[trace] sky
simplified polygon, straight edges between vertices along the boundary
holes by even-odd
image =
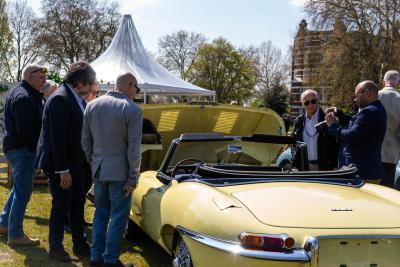
[[[137,30],[146,49],[154,54],[158,54],[158,42],[160,37],[181,30],[203,34],[210,41],[218,37],[224,37],[238,48],[253,45],[257,46],[266,41],[270,41],[285,53],[293,41],[293,37],[297,30],[298,25],[305,15],[302,11],[302,6],[305,0],[189,0],[119,0],[121,14],[131,14]],[[40,16],[40,0],[28,0],[28,4]]]

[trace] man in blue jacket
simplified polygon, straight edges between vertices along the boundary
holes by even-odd
[[[49,177],[49,186],[52,197],[52,205],[49,226],[49,257],[63,261],[75,261],[79,258],[70,255],[66,252],[63,246],[65,216],[69,217],[71,228],[74,255],[80,257],[90,256],[90,248],[84,235],[84,207],[85,197],[84,186],[87,179],[87,171],[90,167],[86,161],[81,144],[81,137],[84,109],[86,105],[83,97],[94,83],[96,78],[95,73],[91,66],[84,61],[71,64],[65,77],[65,83],[52,94],[47,101],[43,113],[42,127],[37,152],[37,166],[45,171],[46,176]]]
[[[362,179],[371,181],[378,183],[384,176],[384,172],[381,160],[381,149],[386,130],[386,112],[382,104],[378,99],[378,93],[379,89],[374,82],[367,80],[358,84],[355,89],[354,100],[359,108],[358,113],[351,118],[347,127],[341,126],[342,122],[346,120],[347,115],[340,112],[329,112],[326,116],[326,122],[329,127],[329,133],[340,140],[345,146],[343,153],[346,164],[352,164],[356,165],[359,174]]]
[[[3,150],[12,169],[12,177],[13,185],[0,217],[0,234],[4,235],[8,235],[8,245],[39,245],[39,240],[30,238],[24,234],[23,227],[23,219],[32,191],[32,183],[34,176],[34,157],[41,127],[42,105],[42,100],[43,94],[39,93],[45,82],[47,69],[37,64],[31,64],[24,70],[22,82],[18,84],[15,88],[11,90],[6,99],[4,115],[4,127]]]

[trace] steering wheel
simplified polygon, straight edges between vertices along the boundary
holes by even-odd
[[[192,162],[197,163],[195,162],[199,163],[203,163],[203,161],[195,158],[188,158],[184,159],[176,163],[174,167],[172,168],[171,173],[171,178],[174,178],[178,169],[179,169],[180,165],[184,164],[185,163]]]

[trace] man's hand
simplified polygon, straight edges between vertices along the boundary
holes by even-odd
[[[335,113],[332,112],[328,113],[325,117],[326,122],[329,128],[330,127],[334,124],[337,123],[338,123],[338,118],[333,114]]]
[[[61,181],[60,182],[60,187],[64,189],[68,189],[72,184],[72,180],[71,176],[69,172],[64,172],[66,173],[61,173],[60,176]]]
[[[123,190],[125,193],[125,197],[127,197],[131,192],[135,190],[136,186],[130,185],[128,182],[123,189]]]
[[[337,107],[330,107],[326,109],[325,112],[326,114],[331,113],[337,113]]]

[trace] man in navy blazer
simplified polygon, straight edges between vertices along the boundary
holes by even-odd
[[[381,160],[381,149],[386,130],[386,112],[382,104],[378,99],[378,93],[379,89],[374,82],[367,80],[358,84],[355,89],[354,100],[360,109],[357,114],[350,119],[347,127],[340,126],[339,122],[343,125],[347,115],[340,112],[329,112],[326,116],[326,122],[329,127],[329,133],[340,140],[345,145],[343,153],[346,164],[355,164],[358,170],[360,177],[365,180],[371,180],[377,184],[384,176],[384,172]],[[330,108],[331,111],[336,108]]]
[[[84,185],[87,178],[87,171],[90,167],[86,161],[81,144],[81,134],[85,104],[83,97],[95,81],[95,72],[87,62],[78,62],[71,64],[65,78],[65,83],[47,100],[43,114],[42,127],[37,152],[37,166],[44,170],[49,180],[49,186],[52,197],[52,204],[49,227],[49,257],[64,261],[74,261],[79,259],[68,254],[63,246],[64,231],[63,227],[65,216],[69,216],[73,245],[73,253],[79,257],[89,256],[90,248],[84,234],[84,204],[85,200]]]

